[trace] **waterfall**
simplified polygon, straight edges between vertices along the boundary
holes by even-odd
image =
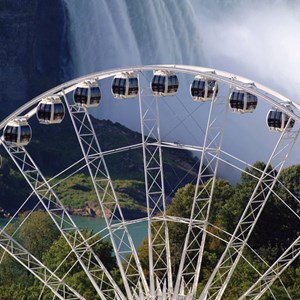
[[[197,28],[194,12],[189,1],[182,1],[178,2],[157,0],[145,1],[130,0],[122,1],[92,0],[87,1],[75,0],[64,0],[69,12],[70,24],[70,41],[73,52],[73,60],[75,68],[73,77],[79,76],[101,70],[125,66],[135,66],[143,64],[185,64],[202,65],[203,57],[200,32]],[[137,114],[130,102],[126,105],[118,103],[111,101],[102,101],[101,110],[92,112],[97,117],[117,121],[136,131],[139,126],[139,120],[130,116]],[[110,81],[101,87],[105,94],[110,94]],[[181,82],[181,87],[187,89],[189,84]]]
[[[298,78],[300,78],[300,54],[298,50],[300,45],[300,5],[299,1],[273,0],[262,1],[254,0],[241,1],[231,0],[222,1],[188,0],[183,1],[161,0],[126,0],[122,1],[94,0],[85,1],[77,0],[63,0],[66,4],[71,22],[70,37],[72,45],[75,70],[74,77],[96,71],[117,67],[144,64],[153,64],[168,63],[200,65],[223,70],[241,75],[262,83],[294,99],[300,98],[298,86]]]
[[[79,0],[64,0],[69,12],[71,23],[70,32],[73,49],[73,58],[76,66],[74,77],[97,71],[117,67],[144,64],[150,64],[171,63],[200,65],[203,61],[203,55],[201,45],[201,36],[196,24],[196,17],[189,0],[176,3],[174,1],[152,0],[141,1],[135,0],[116,1],[98,0],[83,1]]]
[[[74,50],[73,55],[75,70],[75,76],[78,76],[101,70],[107,69],[115,67],[141,63],[139,51],[130,23],[127,12],[127,8],[124,1],[120,1],[112,9],[111,5],[115,1],[95,0],[84,1],[78,0],[65,0],[68,9],[71,21],[70,29],[71,41]]]
[[[300,76],[300,55],[299,50],[300,40],[298,32],[300,31],[300,5],[298,1],[273,0],[261,1],[217,0],[213,1],[199,0],[174,1],[170,0],[126,0],[122,1],[112,0],[64,0],[69,13],[70,23],[70,40],[73,51],[73,60],[75,68],[74,77],[98,71],[117,67],[146,64],[181,64],[205,66],[230,72],[258,81],[293,99],[300,98],[298,83]],[[230,150],[244,153],[248,160],[267,160],[265,152],[267,144],[275,140],[265,127],[265,116],[269,108],[265,103],[260,103],[258,111],[254,113],[252,118],[264,120],[252,126],[246,125],[242,119],[248,119],[252,116],[231,116],[230,135],[225,140],[225,145]],[[132,103],[122,104],[110,99],[101,103],[101,110],[92,112],[97,117],[119,122],[137,131],[140,123],[131,117],[138,112]],[[173,140],[184,140],[188,134],[178,131],[172,135]],[[204,110],[196,116],[204,131],[206,123],[201,121],[208,111]],[[260,149],[259,154],[248,152],[254,142]],[[193,120],[186,125],[193,136],[197,136],[200,132],[193,132]],[[110,82],[104,83],[102,88],[109,95]],[[244,141],[237,140],[242,126],[244,131]],[[183,81],[181,88],[188,88],[189,83]],[[258,125],[265,128],[257,136]],[[174,109],[181,109],[174,104]],[[183,142],[189,142],[188,138]]]

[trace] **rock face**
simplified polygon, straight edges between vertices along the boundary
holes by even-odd
[[[104,217],[104,215],[98,204],[96,202],[88,201],[90,202],[86,202],[84,207],[83,208],[69,209],[70,213],[74,215],[86,216],[93,217]],[[105,211],[105,215],[109,218],[111,215],[111,211],[107,210]]]
[[[1,106],[0,115],[1,120],[18,107],[32,98],[65,80],[69,79],[71,72],[71,66],[67,31],[68,27],[68,17],[62,0],[1,0],[0,5],[0,101]]]
[[[95,217],[104,217],[104,215],[108,218],[110,218],[112,213],[111,211],[107,209],[103,214],[102,210],[100,208],[99,204],[95,202],[89,201],[90,202],[86,202],[84,208],[69,209],[69,212],[74,215],[84,216]],[[142,211],[141,209],[128,209],[123,207],[122,209],[123,217],[128,220],[146,217],[147,215],[146,211]],[[120,217],[122,216],[117,216]]]

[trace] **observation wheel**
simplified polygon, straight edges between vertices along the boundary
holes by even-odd
[[[286,270],[299,261],[300,246],[299,233],[299,189],[287,184],[282,174],[299,135],[299,104],[260,84],[239,76],[221,71],[201,67],[177,65],[152,65],[117,69],[90,74],[62,84],[33,99],[15,111],[0,123],[2,156],[12,161],[30,189],[15,214],[0,229],[1,266],[5,256],[11,257],[36,278],[40,285],[39,299],[46,299],[47,291],[56,299],[232,299],[258,299],[268,295],[276,300],[276,290],[283,291],[285,299],[293,299],[283,277]],[[47,265],[43,257],[34,256],[18,239],[18,234],[36,209],[46,212],[68,248],[67,254],[53,265]],[[268,261],[255,242],[268,227],[263,227],[272,217],[268,202],[279,203],[295,226],[278,253]],[[105,225],[101,231],[88,235],[78,227],[70,204],[68,189],[77,190],[79,198],[88,193],[87,199],[96,203]],[[131,137],[127,129],[118,123],[101,123],[94,117],[113,102],[112,107],[136,125]],[[51,149],[53,143],[65,162],[54,167],[55,162],[40,158],[39,145],[42,143]],[[113,250],[114,266],[109,266],[94,246],[108,240]],[[70,279],[77,268],[88,284],[83,288]],[[132,227],[142,228],[145,237],[142,248]],[[240,199],[238,215],[230,209],[231,197]],[[247,283],[240,274],[243,269],[250,270]],[[25,220],[19,222],[19,212],[28,210]],[[238,173],[245,185],[230,177]],[[236,284],[241,287],[237,297],[233,291]],[[65,145],[72,134],[76,143]],[[259,135],[270,136],[270,140],[259,140]],[[83,182],[89,181],[89,188],[84,188]],[[253,164],[258,160],[264,160],[262,164]],[[82,183],[74,182],[81,177]],[[12,224],[17,224],[11,231]]]

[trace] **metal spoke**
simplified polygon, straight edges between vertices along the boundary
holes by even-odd
[[[171,275],[172,275],[171,264],[169,239],[168,226],[167,222],[165,218],[166,212],[166,201],[165,196],[162,154],[159,120],[158,96],[153,96],[152,92],[146,89],[139,93],[140,118],[143,149],[143,157],[146,195],[148,222],[148,242],[149,262],[150,298],[155,297],[156,293],[155,285],[163,286],[167,281],[169,297],[172,293],[173,285]],[[155,221],[155,215],[162,215],[162,221]],[[153,141],[157,143],[155,145]]]
[[[246,299],[251,299],[256,300],[260,298],[280,276],[300,255],[300,235],[284,252],[268,269],[243,295],[239,300]]]
[[[109,298],[111,294],[117,298],[124,298],[121,291],[101,261],[86,242],[84,237],[55,193],[24,147],[7,147],[3,142],[2,145],[11,157],[39,200],[66,241],[76,256],[77,259],[93,285],[99,296],[103,299]],[[100,280],[102,286],[106,288],[100,289],[98,281]],[[92,261],[95,260],[96,264]]]
[[[118,264],[126,291],[127,295],[129,299],[133,298],[129,282],[134,286],[141,281],[146,293],[149,289],[143,272],[141,266],[132,238],[128,230],[119,201],[115,192],[98,140],[90,118],[87,109],[68,104],[68,100],[65,95],[65,99],[70,116],[81,147],[82,152],[86,162],[100,206],[102,210]],[[118,229],[112,230],[112,220],[116,220],[119,225]],[[108,217],[105,212],[110,210],[112,216]],[[126,261],[127,267],[123,268]]]
[[[284,131],[281,135],[258,182],[238,223],[232,237],[207,283],[199,299],[221,299],[222,296],[236,267],[247,242],[268,199],[271,194],[286,160],[295,142],[299,132],[290,132]],[[278,170],[276,176],[274,176],[274,170],[272,166],[277,166]]]
[[[210,215],[210,210],[216,178],[220,153],[227,112],[227,97],[217,99],[214,92],[211,103],[210,108],[201,156],[199,169],[191,212],[190,220],[181,258],[175,289],[175,298],[178,293],[183,280],[188,290],[191,287],[190,295],[194,296],[196,292],[200,273],[206,237],[206,231],[208,224],[208,219]],[[203,222],[203,232],[193,226],[193,224],[195,220]],[[211,151],[206,149],[211,147]]]
[[[54,295],[60,299],[64,300],[65,299],[79,299],[81,300],[86,299],[77,292],[72,288],[65,283],[55,274],[51,271],[41,262],[31,254],[23,247],[8,234],[4,230],[0,228],[0,245],[1,249],[7,253],[17,261],[32,274],[47,287],[51,290]]]
[[[297,191],[292,187],[287,188],[279,176],[299,135],[300,104],[252,80],[230,73],[201,67],[180,65],[151,65],[119,68],[86,75],[64,83],[32,99],[0,122],[1,137],[0,144],[11,158],[33,191],[15,213],[12,219],[0,232],[1,263],[5,262],[4,258],[9,254],[43,283],[38,295],[40,300],[48,287],[53,293],[53,299],[84,299],[64,282],[80,265],[100,299],[124,300],[129,299],[194,300],[199,297],[200,287],[205,284],[199,299],[204,300],[220,300],[233,279],[233,273],[238,268],[240,258],[255,275],[251,287],[239,299],[259,299],[267,292],[276,300],[276,294],[271,285],[278,279],[288,299],[292,299],[282,282],[282,274],[299,256],[299,237],[273,262],[268,262],[247,243],[270,197],[274,198],[293,218],[300,219],[298,206],[300,202]],[[41,103],[46,105],[48,98],[54,99],[64,113],[66,105],[80,147],[75,150],[83,152],[76,162],[71,162],[50,179],[46,178],[26,149],[24,144],[7,141],[7,126],[14,124],[25,124],[30,129],[29,120],[38,114]],[[228,116],[229,106],[236,112],[253,112],[258,100],[272,106],[272,110],[286,115],[280,126],[272,129],[267,116],[267,124],[270,129],[279,131],[280,135],[263,170],[257,168],[242,154],[233,155],[227,152],[228,141],[224,141],[237,121]],[[69,101],[79,90],[92,87],[102,96],[98,84],[113,77],[112,93],[119,103],[131,98],[127,105],[137,110],[135,122],[140,125],[141,141],[136,141],[137,133],[133,142],[103,151],[90,114],[97,101],[84,103],[83,97],[78,103],[74,96],[74,104]],[[54,271],[50,271],[13,239],[38,206],[45,210],[71,249]],[[87,238],[79,229],[55,192],[66,185],[79,174],[85,172],[93,186],[93,197],[98,201],[106,226]],[[254,182],[248,201],[244,205],[242,214],[233,232],[218,227],[222,219],[215,221],[213,201],[218,185],[217,176],[228,169],[248,177]],[[144,218],[125,220],[126,212],[134,206],[126,207],[127,192],[119,191],[119,180],[113,181],[109,174],[110,166],[107,162],[114,161],[117,157],[139,151],[138,168],[142,174],[132,176],[140,183],[144,178],[145,194]],[[191,202],[191,212],[184,211],[184,216],[170,215],[167,205],[178,189],[188,181],[196,186]],[[91,248],[108,239],[111,243],[117,268],[109,271]],[[129,229],[131,225],[147,221],[147,254],[141,252],[140,258],[134,242],[138,241]],[[217,260],[211,274],[207,273],[209,269],[203,259],[211,245],[210,240],[221,242],[225,249]],[[4,231],[28,205],[33,195],[33,208],[10,236]],[[250,108],[232,107],[232,90],[238,95],[252,95]],[[172,80],[175,88],[169,93],[154,90],[154,86],[168,81],[166,74],[174,74]],[[180,235],[186,233],[174,256],[172,245],[175,226],[180,226]],[[181,88],[177,94],[178,80],[181,76],[188,80],[195,76],[186,95]],[[172,155],[179,150],[190,151],[187,161],[171,161]],[[134,84],[129,95],[118,94],[118,88],[125,89],[116,82],[128,83],[130,78]],[[62,277],[56,277],[72,255],[76,259]],[[197,95],[192,92],[204,82],[208,84]],[[130,201],[140,201],[140,195],[130,196]],[[150,73],[159,80],[149,83]],[[176,137],[177,132],[182,135],[182,140]],[[200,282],[201,277],[209,279],[205,282]],[[209,256],[209,265],[214,263]],[[85,90],[91,96],[91,90]],[[129,85],[125,90],[129,93]]]

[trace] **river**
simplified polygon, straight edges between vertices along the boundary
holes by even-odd
[[[106,231],[105,230],[105,219],[103,218],[86,217],[80,216],[72,216],[72,218],[77,226],[81,229],[85,228],[91,230],[95,233],[101,231],[101,235],[103,236],[108,232]],[[143,221],[143,222],[136,223],[134,224],[130,224],[128,227],[130,233],[133,238],[134,244],[137,249],[140,245],[143,239],[146,237],[147,233],[147,222]],[[4,219],[0,218],[0,227],[4,227],[8,220],[9,219]]]

